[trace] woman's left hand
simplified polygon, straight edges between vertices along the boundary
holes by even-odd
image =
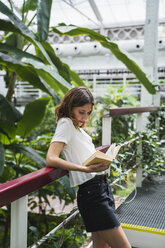
[[[90,172],[88,173],[93,172],[101,172],[107,170],[109,167],[111,165],[104,162],[100,162],[102,163],[93,164],[87,167],[86,168],[86,172]]]

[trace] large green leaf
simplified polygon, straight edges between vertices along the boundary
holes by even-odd
[[[22,62],[30,65],[34,67],[32,68],[46,81],[48,85],[55,90],[62,90],[65,92],[72,87],[71,86],[63,77],[62,77],[57,73],[57,69],[49,65],[45,65],[38,57],[30,54],[21,50],[5,44],[0,43],[0,51],[7,52],[9,52],[12,56],[13,57],[19,61],[17,62]]]
[[[38,57],[31,54],[27,52],[22,51],[22,50],[15,47],[15,46],[4,43],[0,43],[0,51],[3,52],[9,53],[11,56],[18,60],[22,61],[23,58],[28,58],[41,62],[43,61]]]
[[[78,27],[74,25],[67,25],[63,23],[60,23],[62,24],[58,24],[60,25],[56,27],[52,27],[52,31],[53,30],[57,33],[63,35],[75,36],[82,35],[86,34],[87,35],[93,40],[96,40],[101,42],[104,41],[108,41],[109,39],[109,37],[104,36],[90,29],[81,27]]]
[[[7,120],[11,122],[17,122],[22,118],[22,114],[5,98],[1,93],[0,96],[0,119]]]
[[[7,145],[13,142],[14,142],[16,134],[16,125],[13,123],[9,121],[5,120],[0,120],[0,143],[4,144],[2,145]]]
[[[48,54],[51,59],[53,63],[56,67],[59,73],[65,80],[69,82],[71,81],[70,78],[69,67],[68,65],[68,69],[65,65],[55,53],[54,50],[51,45],[47,42],[42,42],[42,44],[44,48]],[[38,51],[37,52],[38,54]]]
[[[0,175],[2,175],[4,166],[5,158],[4,152],[5,154],[4,150],[4,146],[0,143]]]
[[[19,144],[12,143],[11,145],[5,147],[9,149],[14,153],[23,153],[25,155],[30,158],[38,164],[42,166],[43,167],[45,167],[46,163],[45,165],[45,159],[39,155],[37,151],[29,147]]]
[[[128,69],[134,73],[139,80],[144,86],[148,91],[149,93],[154,94],[156,93],[156,91],[154,87],[147,77],[146,75],[136,63],[125,54],[121,51],[116,43],[110,41],[109,37],[106,37],[92,30],[85,28],[77,27],[72,25],[66,26],[65,24],[61,24],[61,25],[57,27],[53,27],[52,30],[57,33],[61,35],[68,35],[72,36],[83,35],[87,35],[93,40],[100,42],[102,46],[110,50],[115,57],[127,66]]]
[[[54,84],[48,81],[48,84],[44,82],[37,73],[34,68],[22,63],[15,59],[5,54],[0,52],[0,64],[1,64],[8,67],[11,70],[16,71],[18,75],[23,81],[27,81],[28,82],[36,88],[40,89],[45,92],[53,96],[53,97],[58,103],[59,99],[58,97],[54,92],[49,86],[51,83],[51,87],[55,89]]]
[[[43,63],[42,62],[39,57],[32,55],[19,49],[9,45],[2,43],[0,43],[0,51],[3,52],[7,52],[15,59],[19,62],[23,62],[32,65],[34,70],[39,72],[37,73],[42,76],[40,77],[44,77],[48,83],[51,87],[52,88],[54,88],[54,90],[60,90],[60,88],[56,85],[57,83],[60,84],[60,82],[58,82],[59,76],[55,71],[56,70],[54,67],[52,71],[52,67]],[[60,78],[61,82],[65,84],[67,90],[68,83],[63,80],[63,78]],[[40,73],[40,69],[44,71],[46,73]],[[38,78],[37,80],[34,81],[38,84],[39,82]],[[25,81],[25,77],[26,73],[23,73],[24,79]],[[32,77],[28,77],[32,80],[34,78]],[[48,93],[51,91],[47,92],[48,86],[46,89],[47,94]],[[41,83],[42,91],[43,89],[42,85]],[[58,97],[56,95],[56,101]],[[44,86],[44,91],[45,89],[45,84]],[[50,75],[45,75],[45,74],[49,74]],[[20,72],[17,73],[21,73],[21,70]],[[23,63],[22,66],[24,65]],[[35,87],[34,83],[33,84]],[[57,77],[57,81],[56,79]],[[70,85],[69,86],[70,88]],[[52,92],[51,93],[52,95]]]
[[[59,74],[69,82],[72,80],[74,85],[76,86],[83,85],[85,86],[85,84],[83,80],[81,79],[77,73],[71,70],[69,66],[61,61],[59,57],[55,54],[54,50],[48,42],[43,42],[42,44],[45,49],[47,52],[52,61],[58,70]]]
[[[50,86],[56,90],[61,90],[62,88],[65,92],[72,87],[71,86],[63,77],[62,78],[59,74],[54,67],[53,67],[49,65],[45,65],[45,64],[38,61],[34,60],[30,58],[25,58],[25,56],[22,60],[24,63],[32,65],[33,67],[37,72]]]
[[[38,0],[37,13],[37,22],[38,34],[41,41],[45,41],[47,39],[48,35],[49,28],[50,14],[51,10],[52,0]]]
[[[10,46],[10,45],[16,48],[18,44],[18,35],[14,33],[8,33],[8,35],[4,37],[5,41],[6,44]],[[2,43],[0,43],[0,44],[4,44]]]
[[[25,166],[18,166],[14,161],[10,162],[12,161],[7,161],[6,159],[5,163],[8,168],[12,168],[16,173],[18,175],[23,175],[27,174],[31,172],[33,172],[33,170],[31,170],[31,171],[26,168],[26,164]],[[40,168],[41,168],[41,166],[37,166]]]
[[[16,134],[16,128],[15,124],[9,121],[0,120],[0,132],[4,134],[10,139],[14,139]]]
[[[17,130],[17,134],[23,137],[27,137],[34,128],[41,123],[42,119],[43,119],[46,107],[50,99],[50,98],[46,97],[48,98],[41,98],[36,100],[32,102],[27,104],[24,111],[23,116],[20,122],[18,122]]]
[[[10,140],[6,133],[2,132],[4,131],[2,129],[0,132],[0,142],[4,145],[8,145],[12,142],[14,142],[14,140]]]
[[[58,102],[59,104],[60,99],[58,95],[54,92],[54,90],[50,87],[49,86],[46,82],[45,84],[45,81],[39,76],[40,83],[41,82],[44,86],[46,90],[47,88],[47,92],[49,92],[49,94],[53,97],[57,104]]]
[[[48,43],[43,43],[42,49],[43,48],[51,58],[51,63],[57,67],[52,66],[46,67],[47,59],[43,56],[39,56],[45,58],[45,64],[36,64],[37,66],[38,73],[47,83],[51,87],[56,90],[62,90],[63,94],[64,93],[68,92],[66,91],[71,88],[71,85],[67,82],[70,81],[70,77],[75,83],[75,85],[84,85],[84,83],[77,74],[77,77],[76,74],[72,71],[71,71],[69,67],[67,69],[67,65],[63,64],[55,54],[54,51]],[[29,63],[36,69],[34,63],[37,63],[35,60],[36,56],[35,57],[31,56],[27,53],[25,54],[19,50],[18,49],[10,48],[10,51],[15,58],[22,58],[23,61]],[[10,29],[11,32],[13,27],[13,31],[17,32],[17,30],[12,24],[8,23],[7,23]],[[38,46],[38,50],[42,52],[40,48]],[[57,68],[60,75],[58,75],[57,70],[56,72]],[[4,49],[4,43],[2,48]],[[41,69],[43,70],[44,68],[44,71],[39,70]],[[34,84],[34,79],[33,81],[33,86]],[[21,33],[20,31],[19,29],[19,33]],[[32,60],[29,59],[31,58]]]
[[[0,30],[2,31],[6,31],[10,32],[17,33],[21,34],[21,31],[14,25],[13,24],[11,21],[0,19]]]
[[[3,3],[0,0],[0,12],[7,16],[8,16],[8,17],[13,23],[18,30],[28,38],[32,41],[35,42],[36,37],[35,36],[33,32],[29,29],[28,28],[12,11]]]
[[[139,80],[144,86],[148,91],[151,94],[155,94],[156,92],[156,91],[154,87],[150,81],[147,77],[146,75],[136,63],[132,60],[124,53],[119,49],[117,45],[111,42],[102,42],[102,45],[106,48],[110,49],[111,51],[116,57],[118,59],[126,65],[128,69],[134,73]]]
[[[72,81],[75,86],[86,86],[86,85],[83,80],[82,80],[78,74],[79,73],[77,73],[69,68],[69,70],[70,76]],[[68,65],[65,64],[66,68]]]
[[[4,4],[0,1],[0,12],[7,16],[12,21],[15,26],[15,31],[19,30],[19,34],[20,33],[29,40],[40,49],[42,53],[48,62],[49,64],[53,64],[52,63],[48,55],[45,50],[42,46],[42,44],[38,41],[37,40],[35,34],[29,29],[28,28],[12,11]],[[10,27],[11,29],[11,26]]]

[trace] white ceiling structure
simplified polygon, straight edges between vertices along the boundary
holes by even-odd
[[[117,41],[119,46],[133,56],[138,64],[142,65],[143,57],[144,33],[144,29],[147,0],[52,0],[52,5],[50,21],[50,26],[57,26],[59,23],[72,24],[93,29],[101,30],[104,34],[109,36],[112,40]],[[123,64],[117,60],[110,54],[108,50],[104,49],[98,44],[92,44],[83,37],[75,39],[71,37],[59,37],[55,34],[52,34],[49,38],[50,43],[52,44],[56,52],[62,60],[70,65],[72,69],[79,71],[80,70],[85,70],[89,69],[94,70],[112,68],[124,68]],[[159,24],[160,22],[159,31],[159,49],[160,49],[158,62],[160,67],[165,64],[164,58],[165,54],[165,0],[159,0]],[[11,0],[14,6],[14,10],[16,14],[21,16],[19,9],[23,6],[23,0]],[[30,21],[35,12],[30,11],[28,15],[28,20]],[[0,0],[9,6],[10,6],[8,0]],[[33,28],[35,29],[36,19],[34,19],[34,24]],[[86,63],[86,59],[88,56],[88,63]]]
[[[74,24],[78,26],[87,27],[97,29],[103,27],[107,28],[112,27],[119,27],[131,25],[137,25],[145,23],[145,18],[146,0],[52,0],[52,8],[50,22],[50,26],[55,26],[59,23]],[[165,0],[159,0],[159,23],[165,23]],[[15,7],[15,11],[19,14],[19,8],[21,8],[24,0],[11,0]],[[0,0],[8,6],[10,6],[8,0]],[[29,14],[29,21],[34,14],[32,11],[31,11]],[[36,22],[35,18],[33,22]]]
[[[130,25],[145,24],[145,18],[146,0],[53,0],[51,19],[50,23],[52,26],[56,25],[60,22],[63,22],[67,24],[74,24],[80,26],[94,28],[99,28],[100,26],[107,27],[120,27]],[[159,22],[165,22],[165,0],[160,0],[159,15]]]
[[[116,41],[120,48],[129,53],[129,57],[130,55],[138,65],[143,66],[144,27],[146,16],[146,8],[147,0],[52,0],[52,5],[50,21],[50,27],[56,26],[60,23],[73,24],[77,26],[86,27],[97,30],[110,37],[112,41]],[[110,81],[114,78],[116,73],[123,71],[122,77],[126,77],[124,75],[126,67],[107,50],[102,48],[100,44],[91,41],[82,37],[74,39],[74,37],[58,37],[56,33],[49,36],[49,40],[59,57],[65,62],[74,70],[87,79],[95,77],[96,79],[104,77]],[[165,0],[159,0],[159,13],[158,17],[159,21],[158,36],[159,36],[158,55],[158,67],[160,68],[165,67]],[[23,4],[23,0],[10,0],[14,5],[14,11],[21,19],[21,14],[19,10]],[[28,14],[28,22],[34,16],[34,12],[30,11]],[[33,21],[33,29],[36,30],[36,17]],[[10,6],[8,0],[0,0],[8,6]],[[162,77],[165,78],[164,68]],[[112,72],[112,76],[107,72]]]

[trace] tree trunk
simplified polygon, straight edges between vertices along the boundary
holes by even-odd
[[[17,76],[16,72],[12,72],[11,79],[10,77],[10,82],[8,87],[8,91],[6,97],[10,102],[12,101],[12,97],[14,93],[15,84],[16,82]]]

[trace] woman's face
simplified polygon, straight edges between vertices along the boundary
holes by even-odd
[[[84,125],[89,116],[92,111],[92,104],[85,104],[85,105],[78,107],[74,107],[72,111],[74,117],[78,122],[78,126],[81,127]]]

